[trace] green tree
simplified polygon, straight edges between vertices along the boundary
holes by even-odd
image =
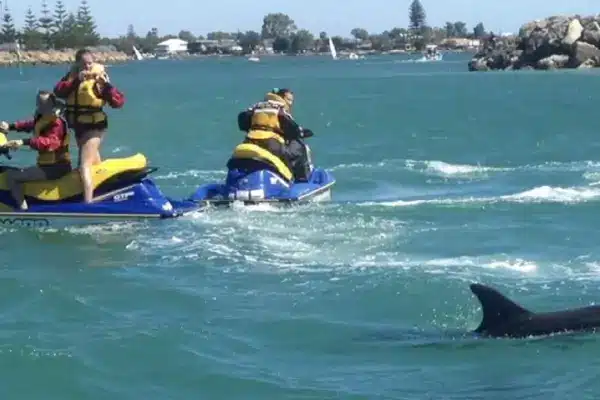
[[[8,8],[5,8],[4,13],[2,17],[2,28],[1,32],[2,36],[3,43],[13,43],[17,38],[17,31],[11,14]]]
[[[414,35],[422,35],[424,29],[426,25],[426,14],[424,8],[419,0],[413,0],[410,5],[409,10],[409,27]]]
[[[389,33],[390,38],[394,40],[405,38],[408,36],[408,30],[404,28],[400,28],[394,27]]]
[[[51,32],[52,37],[52,41],[55,48],[66,48],[66,37],[68,33],[65,29],[65,22],[68,16],[68,14],[63,2],[59,0],[56,3],[53,16],[51,18],[47,16],[47,23],[50,24],[46,31],[47,32]],[[42,19],[40,19],[41,24]]]
[[[290,36],[297,28],[294,21],[287,15],[282,13],[270,13],[263,18],[263,22],[261,30],[261,35],[263,39],[289,38]]]
[[[229,40],[234,38],[234,34],[227,32],[218,31],[216,32],[209,32],[207,35],[207,39],[210,40]]]
[[[239,41],[240,46],[243,48],[244,53],[250,53],[260,44],[261,40],[260,33],[253,31],[247,31],[240,36]]]
[[[388,34],[389,40],[392,42],[388,45],[394,48],[404,48],[408,41],[408,30],[404,28],[399,28],[395,27]]]
[[[334,36],[332,37],[331,38],[333,43],[337,50],[343,48],[343,38],[340,36]]]
[[[153,52],[158,44],[162,40],[159,36],[157,28],[152,28],[147,33],[144,39],[140,41],[142,49],[139,49],[140,51],[148,53]]]
[[[288,49],[290,53],[297,54],[314,48],[315,39],[313,35],[308,30],[302,29],[292,34],[290,44]]]
[[[452,38],[456,37],[455,25],[451,22],[446,22],[445,25],[445,33],[447,38]]]
[[[96,25],[90,9],[87,0],[82,0],[78,9],[76,20],[79,45],[82,46],[95,46],[99,43],[100,37],[96,31]]]
[[[41,7],[41,15],[38,21],[38,26],[41,31],[44,43],[46,47],[52,47],[53,37],[53,19],[50,13],[46,0],[43,0]]]
[[[119,38],[118,42],[114,44],[119,50],[124,51],[129,53],[133,51],[133,46],[139,45],[140,40],[135,31],[134,26],[131,24],[129,24],[127,30],[125,37]]]
[[[26,10],[25,20],[25,24],[22,31],[22,42],[26,49],[33,50],[37,50],[43,47],[43,38],[38,29],[38,20],[30,7]]]
[[[473,29],[473,34],[475,38],[479,39],[484,37],[485,35],[485,30],[484,26],[482,22],[479,22]]]
[[[433,28],[428,28],[426,31],[426,37],[428,42],[439,43],[443,41],[447,37],[446,33],[447,33],[445,28],[440,28],[437,27]]]
[[[126,38],[132,41],[134,41],[137,39],[137,35],[135,31],[134,26],[131,24],[129,24],[127,29]]]
[[[279,37],[275,38],[272,45],[273,51],[279,53],[288,52],[290,48],[290,42],[289,38],[285,37]]]
[[[63,33],[62,38],[63,42],[61,48],[75,48],[81,46],[81,37],[79,34],[79,28],[77,23],[77,19],[73,13],[68,13],[63,23]]]
[[[389,33],[385,32],[381,34],[372,35],[368,38],[372,44],[372,49],[376,51],[385,51],[390,49],[393,47],[393,43],[390,37]]]
[[[187,43],[193,42],[197,40],[195,36],[189,31],[185,30],[181,30],[178,35],[178,38],[182,40],[189,42]]]
[[[368,40],[369,35],[368,31],[362,28],[354,28],[353,30],[352,28],[351,34],[355,39],[364,41]]]
[[[455,22],[454,23],[454,28],[456,37],[464,38],[468,36],[467,24],[461,21],[457,21]]]

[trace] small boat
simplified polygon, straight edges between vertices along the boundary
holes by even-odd
[[[442,55],[438,50],[436,45],[426,45],[426,50],[422,57],[422,58],[415,60],[418,62],[442,61]]]
[[[90,224],[122,221],[175,218],[199,210],[198,204],[188,200],[174,200],[165,196],[148,176],[158,168],[148,168],[146,157],[139,153],[129,157],[108,159],[93,168],[93,179],[95,190],[94,201],[90,205],[83,202],[83,189],[78,171],[74,170],[58,180],[29,182],[24,184],[25,197],[28,204],[28,210],[23,211],[18,208],[8,189],[6,181],[6,171],[12,167],[0,165],[0,226],[54,227],[77,224]],[[6,142],[6,136],[0,132],[0,153],[10,158],[9,150],[1,145]]]
[[[260,58],[259,58],[256,56],[250,56],[248,59],[248,61],[253,62],[260,62]]]
[[[224,183],[210,183],[199,187],[195,194],[189,199],[202,205],[227,206],[237,203],[241,203],[245,205],[260,204],[290,204],[312,202],[321,202],[331,200],[331,191],[336,179],[326,170],[313,167],[311,162],[311,172],[309,178],[306,182],[294,181],[292,172],[281,160],[254,144],[243,143],[237,146],[227,164],[228,172]],[[308,155],[311,161],[310,148],[305,144]]]

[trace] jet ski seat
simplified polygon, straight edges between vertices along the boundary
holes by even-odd
[[[139,153],[132,156],[124,158],[107,159],[92,168],[94,188],[97,189],[101,187],[109,191],[111,187],[121,184],[121,188],[124,182],[142,178],[152,171],[147,166],[147,158],[142,154]],[[82,196],[83,190],[79,172],[76,168],[68,174],[56,180],[26,182],[24,185],[24,193],[26,198],[35,199],[42,202],[49,202],[73,200]],[[6,167],[0,170],[0,191],[7,191],[8,187],[6,183],[6,170],[11,167]]]
[[[230,170],[235,169],[245,170],[250,172],[254,172],[264,168],[276,173],[290,183],[293,179],[293,174],[283,161],[270,152],[254,144],[248,143],[242,143],[235,147],[232,155],[227,164],[227,168]]]

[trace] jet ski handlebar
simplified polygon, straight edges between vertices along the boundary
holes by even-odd
[[[301,138],[303,139],[313,137],[314,135],[313,131],[309,129],[303,128],[301,132]]]

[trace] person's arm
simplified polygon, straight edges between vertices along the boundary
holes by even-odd
[[[248,132],[250,130],[251,124],[252,113],[251,108],[247,110],[243,111],[238,114],[238,127],[240,131]]]
[[[47,152],[55,151],[61,147],[66,131],[64,123],[61,119],[58,119],[54,125],[41,135],[34,138],[26,139],[23,142],[23,144],[28,145],[33,149],[39,151],[49,151]]]
[[[9,130],[20,132],[32,132],[35,126],[35,122],[32,118],[31,120],[27,120],[17,121],[13,123],[9,124]]]
[[[278,117],[280,125],[284,133],[284,138],[288,140],[293,140],[302,138],[302,129],[296,122],[291,115],[283,110],[280,110]]]
[[[103,84],[104,86],[101,93],[101,97],[108,103],[111,108],[117,109],[122,108],[125,103],[125,97],[123,93],[110,83],[108,82]]]
[[[75,90],[80,83],[79,77],[71,72],[70,72],[62,78],[55,86],[53,92],[58,98],[65,99]]]

